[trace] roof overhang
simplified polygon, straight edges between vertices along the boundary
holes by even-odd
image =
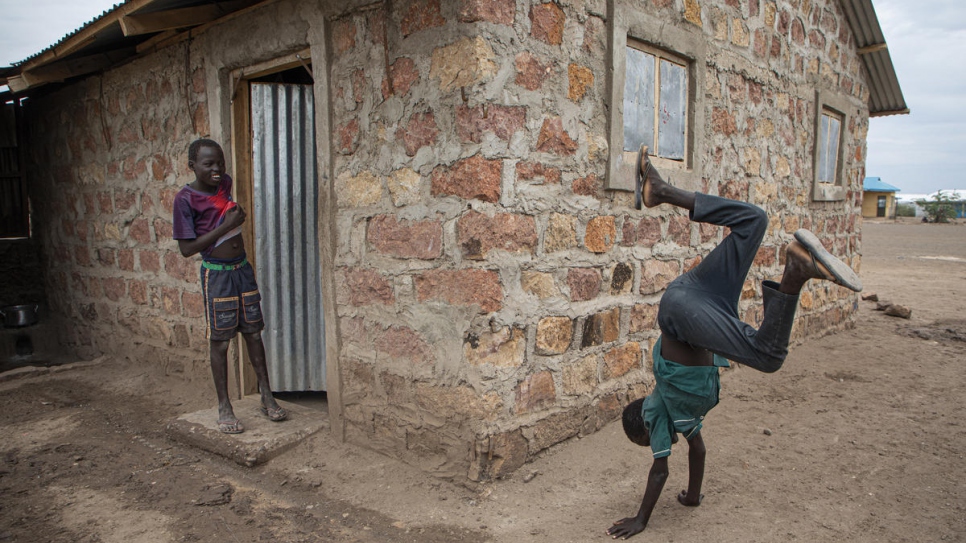
[[[47,84],[64,82],[96,73],[191,36],[217,21],[243,13],[254,6],[268,0],[127,0],[41,52],[11,67],[0,67],[0,85],[7,84],[11,91],[0,98],[7,98],[9,94],[22,95]],[[868,79],[870,116],[880,116],[909,113],[871,0],[840,0],[854,37]]]
[[[0,68],[0,85],[6,84],[10,90],[6,95],[24,95],[47,84],[65,82],[99,72],[189,37],[214,23],[239,14],[265,0],[127,0],[40,52],[13,66]]]
[[[840,0],[854,37],[860,58],[866,73],[869,91],[869,112],[872,117],[902,114],[909,114],[910,110],[905,102],[883,32],[880,26],[871,0]]]

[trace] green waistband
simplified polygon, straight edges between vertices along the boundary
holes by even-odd
[[[224,264],[214,263],[202,260],[202,267],[212,270],[219,271],[229,271],[238,269],[247,265],[248,263],[247,259],[242,259],[240,262],[232,264]]]

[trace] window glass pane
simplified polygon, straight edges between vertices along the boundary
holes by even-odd
[[[687,73],[684,66],[662,59],[661,66],[660,111],[658,125],[659,134],[657,154],[662,157],[677,160],[684,160],[685,144]]]
[[[643,143],[653,149],[654,143],[655,76],[655,56],[627,46],[626,51],[626,65],[624,99],[624,151],[637,151]]]
[[[838,151],[841,121],[837,118],[829,116],[829,123],[828,149],[827,160],[827,179],[831,184],[836,182]]]
[[[827,175],[828,151],[829,141],[828,137],[829,129],[829,116],[822,114],[820,121],[820,128],[818,136],[819,140],[818,145],[819,158],[818,159],[818,173],[817,177],[819,182],[829,182]]]

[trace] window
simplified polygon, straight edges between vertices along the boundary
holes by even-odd
[[[29,237],[29,207],[26,180],[22,165],[23,161],[23,150],[20,143],[21,113],[21,105],[16,100],[0,105],[0,239],[16,239]]]
[[[608,120],[609,156],[606,181],[606,189],[633,192],[636,184],[638,155],[641,144],[647,145],[657,168],[672,175],[676,185],[696,188],[701,186],[700,165],[705,128],[704,109],[698,105],[705,85],[706,41],[701,32],[688,27],[678,28],[646,13],[634,4],[617,2],[610,47],[613,52]]]
[[[837,180],[838,164],[842,120],[842,116],[830,110],[822,110],[818,138],[819,144],[817,182],[835,184]]]
[[[635,42],[629,42],[626,51],[626,64],[624,98],[624,151],[637,152],[642,144],[648,146],[651,154],[660,158],[683,162],[687,151],[688,81],[687,64],[685,60]]]
[[[844,149],[846,142],[849,102],[844,98],[819,90],[816,95],[815,141],[814,158],[814,178],[813,201],[835,201],[844,200],[846,195],[844,173],[843,175],[845,158]]]

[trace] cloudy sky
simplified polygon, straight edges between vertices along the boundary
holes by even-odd
[[[901,189],[901,194],[927,193],[942,189],[966,189],[966,42],[966,0],[873,0],[906,101],[911,110],[911,115],[872,118],[868,140],[867,173]],[[112,0],[0,0],[0,65],[10,65],[37,53],[111,8],[116,2]]]

